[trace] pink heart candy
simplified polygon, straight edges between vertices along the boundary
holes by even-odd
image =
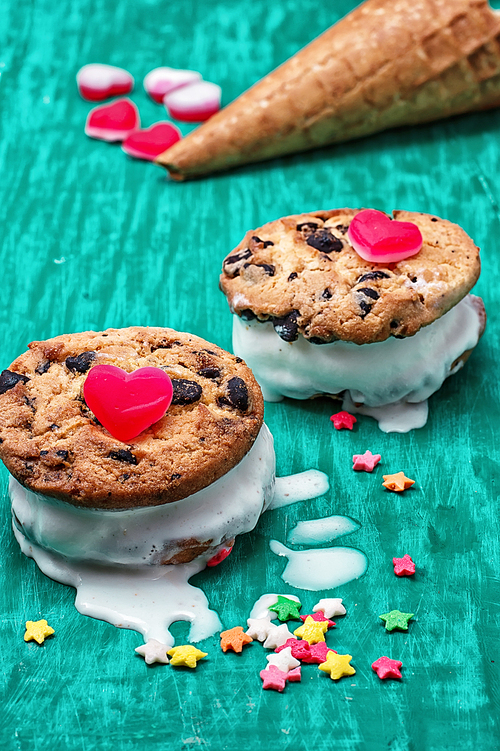
[[[88,115],[85,126],[85,132],[87,136],[111,142],[122,141],[140,128],[140,119],[139,112],[135,104],[127,98],[123,98],[106,105],[100,105],[92,109]]]
[[[423,240],[420,230],[414,223],[392,220],[382,212],[376,210],[368,209],[359,212],[351,222],[348,232],[348,237],[355,251],[366,261],[374,263],[393,263],[410,257],[421,251]]]
[[[76,77],[78,89],[81,97],[89,101],[101,101],[112,96],[127,94],[133,90],[134,84],[134,79],[129,72],[119,67],[103,64],[89,64],[82,67],[78,72]]]
[[[95,365],[89,372],[84,384],[83,392],[86,403],[99,421],[114,438],[126,443],[163,417],[171,403],[173,394],[173,387],[170,377],[160,368],[144,367],[130,373],[111,365]]]
[[[148,73],[144,79],[144,88],[153,100],[158,103],[162,103],[164,96],[172,91],[195,81],[201,80],[201,74],[195,71],[170,68],[168,67],[158,67]]]
[[[138,130],[128,136],[122,144],[122,149],[129,155],[141,159],[152,161],[160,154],[182,138],[181,134],[178,128],[172,124],[167,122],[159,122],[143,130]]]
[[[163,102],[170,116],[175,119],[185,122],[199,122],[207,120],[220,109],[221,95],[221,89],[218,85],[205,81],[199,81],[187,85],[173,91],[165,95]]]

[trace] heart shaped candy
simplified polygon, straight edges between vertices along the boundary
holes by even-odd
[[[144,79],[144,88],[153,100],[158,103],[162,103],[164,96],[172,91],[195,81],[201,80],[201,74],[195,71],[171,68],[167,67],[159,67],[149,72]]]
[[[414,223],[392,220],[380,211],[368,209],[358,213],[351,222],[348,232],[348,237],[355,251],[366,261],[374,263],[393,263],[411,257],[421,250],[423,243],[423,239],[419,228]]]
[[[181,134],[178,128],[168,122],[159,122],[143,130],[138,130],[128,136],[122,144],[122,150],[129,155],[141,159],[152,161],[160,154],[182,138]]]
[[[171,379],[162,369],[153,367],[144,367],[130,373],[111,365],[95,365],[89,372],[83,387],[83,395],[88,406],[102,425],[119,441],[128,442],[163,417],[172,401],[173,389]]]
[[[82,67],[78,72],[76,77],[78,89],[81,97],[89,101],[101,101],[112,96],[122,95],[131,92],[134,86],[134,79],[129,72],[119,67],[103,64],[89,64]]]
[[[170,116],[175,119],[185,122],[201,122],[207,120],[220,109],[221,95],[221,87],[216,84],[205,81],[198,81],[181,87],[165,95],[163,102]]]
[[[138,110],[135,104],[127,98],[123,98],[115,101],[110,104],[97,106],[90,111],[85,126],[85,132],[87,136],[94,138],[111,142],[122,141],[138,129],[140,128],[140,118]]]

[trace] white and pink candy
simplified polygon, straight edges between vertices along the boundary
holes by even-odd
[[[166,95],[177,89],[202,79],[201,74],[197,71],[178,69],[167,67],[158,67],[148,73],[143,82],[145,90],[154,101],[161,104]]]
[[[176,89],[164,96],[163,102],[170,116],[175,119],[185,122],[199,122],[207,120],[220,109],[221,99],[221,87],[216,84],[201,80]]]
[[[81,97],[89,101],[102,101],[113,96],[118,96],[126,94],[132,91],[134,86],[134,79],[130,73],[124,69],[114,66],[103,64],[94,63],[83,66],[78,72],[76,77],[78,89]]]

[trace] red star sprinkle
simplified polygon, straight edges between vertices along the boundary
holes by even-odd
[[[407,553],[401,558],[393,558],[394,572],[397,576],[410,576],[415,574],[415,564],[412,559]]]
[[[402,675],[400,669],[402,666],[402,662],[397,660],[393,660],[385,656],[382,656],[372,664],[372,668],[377,674],[379,678],[383,680],[389,678],[402,679]]]
[[[320,664],[326,661],[329,650],[336,653],[336,651],[329,648],[324,641],[310,646],[310,656],[306,658],[302,658],[303,662],[314,664]]]
[[[260,671],[260,676],[263,682],[263,690],[273,689],[281,692],[284,690],[286,683],[288,674],[282,671],[274,665],[270,665],[267,669]]]
[[[372,454],[368,449],[363,455],[353,455],[353,470],[357,471],[361,471],[372,472],[375,466],[379,463],[381,459],[381,455],[375,454],[377,455]]]
[[[330,419],[333,422],[335,429],[339,430],[344,428],[352,430],[353,424],[357,422],[357,419],[352,415],[345,411],[342,411],[331,416]]]
[[[291,638],[286,641],[282,646],[276,648],[274,652],[278,653],[285,649],[289,647],[291,648],[291,654],[295,659],[307,661],[307,658],[310,656],[311,652],[310,653],[311,648],[308,641]]]
[[[322,611],[319,611],[314,613],[306,615],[300,615],[300,619],[304,622],[309,617],[318,622],[328,621],[328,629],[333,627],[337,624],[326,617]]]
[[[299,666],[288,672],[287,676],[287,680],[290,682],[300,682],[301,680],[301,666]]]

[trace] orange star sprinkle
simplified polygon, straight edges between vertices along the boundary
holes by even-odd
[[[389,490],[396,492],[402,492],[410,487],[415,484],[415,481],[411,479],[406,477],[402,471],[392,475],[383,475],[384,482],[381,484]]]
[[[243,629],[240,625],[231,629],[221,632],[220,636],[221,640],[221,647],[224,653],[230,649],[235,652],[241,653],[243,646],[253,641],[253,640],[248,634],[244,633]]]

